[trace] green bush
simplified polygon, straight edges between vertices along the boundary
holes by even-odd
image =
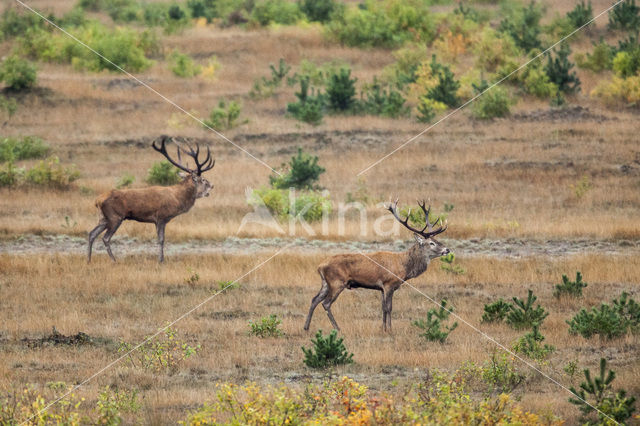
[[[602,303],[598,308],[594,307],[589,311],[583,308],[570,320],[568,320],[570,334],[578,334],[587,339],[597,335],[607,339],[612,339],[624,336],[630,331],[634,333],[640,332],[640,306],[634,299],[630,299],[628,293],[623,292],[619,300],[614,299],[612,305]]]
[[[614,54],[614,49],[603,40],[601,39],[599,43],[594,43],[592,52],[585,55],[576,54],[575,57],[576,62],[579,67],[584,69],[588,69],[595,72],[600,72],[607,69],[610,69],[612,65],[612,61]]]
[[[342,11],[343,5],[335,0],[298,0],[298,4],[301,11],[305,14],[309,21],[324,22],[329,21],[334,13]]]
[[[539,331],[537,324],[534,324],[532,331],[519,338],[512,348],[517,353],[521,353],[530,358],[538,360],[543,360],[550,354],[555,351],[555,347],[547,344],[542,344],[545,338]]]
[[[434,100],[425,95],[419,97],[419,102],[417,106],[417,118],[419,122],[426,123],[431,123],[434,118],[440,113],[447,110],[449,108],[444,103]]]
[[[455,263],[455,254],[451,252],[445,256],[442,256],[439,258],[441,262],[441,269],[449,273],[456,275],[464,275],[465,271],[459,264]]]
[[[527,7],[520,6],[510,11],[506,11],[507,17],[500,22],[499,30],[508,34],[514,40],[515,44],[526,52],[541,47],[541,43],[539,37],[541,30],[539,23],[543,13],[541,7],[532,0]]]
[[[12,160],[8,160],[3,168],[4,169],[0,169],[0,187],[14,187],[18,185],[23,178],[25,172],[24,168],[17,168],[14,164]]]
[[[339,72],[331,74],[326,90],[328,105],[331,110],[341,112],[352,110],[355,104],[355,92],[356,94],[355,84],[357,79],[351,79],[351,70],[346,68],[341,68]]]
[[[578,390],[571,386],[570,390],[577,398],[569,397],[569,402],[577,406],[585,417],[581,420],[588,422],[584,424],[594,424],[586,417],[595,412],[594,407],[598,410],[597,415],[600,422],[596,424],[611,424],[610,420],[614,419],[617,424],[623,424],[630,419],[635,409],[635,397],[626,397],[626,391],[622,389],[615,392],[612,388],[612,383],[616,376],[615,371],[611,370],[607,371],[607,364],[605,358],[601,358],[599,375],[592,379],[590,369],[584,369],[585,381],[580,384],[580,389]]]
[[[35,86],[37,69],[35,65],[28,61],[19,57],[18,55],[14,53],[3,61],[0,65],[0,81],[4,82],[6,86],[15,91],[19,91],[29,89]]]
[[[580,0],[572,10],[567,13],[567,17],[571,23],[574,28],[579,28],[585,25],[593,19],[593,11],[592,7],[591,0],[586,5],[584,0]]]
[[[173,51],[169,57],[171,70],[173,74],[179,77],[186,78],[190,78],[199,75],[201,71],[201,67],[194,63],[193,59],[189,55],[181,53],[177,51]]]
[[[443,322],[447,320],[454,308],[446,308],[447,302],[445,298],[441,302],[440,306],[437,310],[433,308],[428,310],[426,320],[420,319],[412,322],[413,325],[424,331],[419,335],[430,341],[437,341],[443,344],[451,332],[459,325],[456,321],[448,327],[443,325]]]
[[[434,54],[430,65],[431,71],[431,75],[437,78],[437,84],[426,92],[426,96],[434,100],[442,103],[450,107],[454,107],[458,106],[459,100],[457,96],[457,92],[460,87],[459,81],[454,78],[455,76],[448,66],[438,63]]]
[[[418,0],[372,0],[365,3],[360,7],[348,7],[343,14],[331,20],[326,27],[327,35],[348,46],[371,47],[396,47],[410,40],[422,42],[429,42],[433,40],[435,33],[435,25],[432,18],[428,3]]]
[[[214,129],[228,130],[238,126],[247,122],[247,120],[241,121],[239,120],[242,107],[238,102],[234,101],[227,102],[226,100],[222,99],[218,102],[218,106],[211,111],[208,119],[203,120],[205,125]]]
[[[390,85],[385,85],[375,78],[373,83],[366,85],[363,92],[358,106],[359,111],[367,114],[376,115],[380,115],[394,118],[406,116],[410,113],[410,108],[405,105],[406,100],[401,93]]]
[[[292,217],[301,217],[310,222],[318,221],[322,219],[323,215],[331,213],[332,207],[330,200],[319,193],[314,191],[310,192],[303,192],[296,195],[293,205],[290,205],[289,214]]]
[[[532,290],[528,290],[527,301],[514,297],[513,298],[514,303],[511,310],[507,313],[506,322],[513,328],[518,330],[520,329],[532,327],[535,325],[541,325],[543,321],[549,314],[544,308],[539,305],[534,308],[533,305],[537,298],[533,294]]]
[[[176,184],[181,181],[179,174],[179,170],[166,160],[162,160],[154,163],[148,171],[146,182],[150,184],[157,185],[168,186]]]
[[[318,157],[302,151],[302,148],[298,147],[297,155],[292,157],[289,162],[289,170],[285,173],[281,175],[270,176],[270,184],[277,189],[287,189],[291,188],[304,189],[312,189],[317,188],[317,182],[321,174],[325,172],[324,168],[318,164]]]
[[[15,161],[44,157],[50,152],[50,147],[39,138],[31,136],[27,136],[20,139],[18,138],[5,138],[0,141],[0,162]]]
[[[496,86],[485,92],[482,96],[481,96],[475,100],[472,106],[472,115],[478,119],[490,119],[498,117],[504,117],[509,115],[511,102],[507,90],[500,86]]]
[[[575,72],[570,70],[575,66],[567,59],[571,52],[569,45],[564,43],[556,53],[554,59],[550,53],[546,53],[547,59],[547,63],[545,67],[545,71],[551,81],[557,86],[559,91],[566,93],[573,93],[579,91],[580,81]]]
[[[27,10],[21,10],[24,8],[9,7],[5,7],[0,18],[0,40],[7,40],[24,34],[30,28],[36,27],[40,28],[44,27],[44,22],[41,18]]]
[[[284,334],[281,329],[278,328],[281,323],[281,319],[280,321],[274,313],[268,317],[262,317],[259,322],[249,322],[250,332],[249,330],[249,335],[256,336],[261,338],[270,337],[280,337]]]
[[[556,285],[554,292],[554,296],[558,298],[562,295],[578,296],[582,296],[582,290],[589,284],[582,282],[582,275],[578,270],[576,273],[576,280],[572,282],[566,275],[562,275],[562,284]]]
[[[135,180],[134,176],[128,173],[126,173],[118,179],[116,183],[116,189],[128,188],[129,187],[133,184]]]
[[[481,374],[483,381],[489,385],[492,390],[496,390],[502,393],[510,392],[518,386],[525,378],[516,368],[507,353],[503,352],[499,355],[495,352],[493,352],[490,360],[484,363],[481,370]]]
[[[300,91],[295,93],[298,100],[297,102],[289,103],[287,105],[287,112],[299,120],[314,125],[319,125],[322,121],[326,109],[327,103],[326,95],[319,90],[316,92],[314,88],[311,89],[311,93],[309,93],[309,77],[305,76],[300,79]]]
[[[145,338],[142,344],[135,346],[131,343],[121,341],[118,348],[118,353],[125,353],[127,358],[128,364],[133,368],[145,370],[157,373],[164,372],[175,373],[184,361],[197,353],[201,349],[200,345],[192,346],[185,341],[179,340],[177,331],[167,326],[163,331],[163,335],[158,336],[154,338]]]
[[[530,94],[542,99],[551,99],[558,94],[558,86],[554,83],[551,80],[540,63],[534,65],[525,70],[522,80],[525,91]]]
[[[518,54],[518,50],[514,41],[510,35],[496,31],[487,25],[481,32],[476,43],[471,48],[474,55],[476,67],[482,70],[490,72],[494,72],[510,63],[515,61]]]
[[[609,11],[609,23],[608,25],[610,29],[619,29],[637,33],[640,28],[640,7],[637,6],[635,0],[626,0]]]
[[[316,334],[316,340],[312,339],[313,347],[311,348],[301,347],[304,354],[304,364],[311,368],[326,368],[331,366],[347,364],[353,363],[353,354],[348,353],[343,343],[343,338],[337,338],[337,331],[333,330],[326,338],[323,334],[321,329]]]
[[[484,312],[482,316],[482,322],[500,322],[504,320],[509,312],[513,309],[513,305],[504,301],[501,297],[498,301],[493,303],[484,305]]]
[[[32,185],[49,187],[59,189],[68,189],[72,183],[80,177],[80,173],[73,165],[66,167],[60,164],[58,157],[54,156],[41,161],[26,172],[24,178],[26,183]]]
[[[322,219],[323,215],[331,213],[332,207],[330,199],[315,191],[308,191],[295,194],[288,190],[282,189],[260,188],[253,191],[253,199],[249,200],[249,204],[255,206],[264,204],[271,214],[280,219],[286,219],[294,217],[300,217],[309,222],[316,221]]]
[[[114,21],[123,22],[130,22],[140,20],[142,13],[142,8],[140,3],[136,0],[102,0],[102,4],[101,8],[105,10]]]
[[[274,24],[292,25],[299,21],[302,17],[302,13],[297,3],[293,3],[286,0],[260,0],[254,6],[251,15],[252,20],[263,26]]]

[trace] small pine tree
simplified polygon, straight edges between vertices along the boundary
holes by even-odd
[[[331,75],[326,90],[328,99],[329,109],[336,111],[347,111],[353,108],[355,101],[355,96],[356,92],[355,85],[357,79],[351,79],[351,70],[347,68],[341,68],[339,72]]]
[[[568,56],[571,54],[571,50],[568,44],[563,44],[556,54],[554,59],[550,53],[546,54],[548,60],[544,70],[552,83],[555,83],[559,91],[566,93],[573,93],[580,90],[580,81],[575,72],[570,70],[575,66],[568,60]]]
[[[549,314],[544,308],[539,305],[534,308],[533,305],[537,299],[533,294],[532,290],[528,290],[527,301],[514,297],[513,298],[514,305],[507,315],[506,321],[513,329],[521,329],[531,327],[535,324],[542,324],[542,322]]]
[[[616,376],[615,371],[611,370],[607,370],[606,358],[601,358],[599,376],[592,379],[590,369],[584,369],[585,381],[580,384],[580,389],[576,390],[573,386],[569,389],[577,398],[569,397],[569,402],[577,406],[585,417],[594,411],[594,407],[598,409],[598,416],[601,421],[609,423],[608,420],[612,419],[621,424],[630,418],[635,409],[635,397],[626,397],[626,390],[619,390],[617,393],[612,390],[612,383]],[[588,400],[592,400],[589,404]]]
[[[313,348],[309,348],[301,347],[304,354],[304,364],[311,368],[325,368],[331,366],[347,364],[353,363],[353,354],[348,353],[343,343],[343,338],[337,338],[337,334],[336,330],[332,330],[326,338],[323,334],[321,329],[316,334],[316,339],[311,341],[313,344]]]
[[[582,274],[577,270],[575,282],[570,281],[566,275],[562,275],[562,284],[556,285],[553,295],[558,299],[561,295],[565,294],[573,296],[582,296],[582,290],[589,284],[582,282]]]
[[[509,312],[513,308],[512,304],[505,302],[501,297],[498,301],[491,304],[486,304],[484,307],[484,312],[482,316],[482,322],[499,322],[504,320]]]
[[[291,157],[289,164],[289,171],[283,175],[270,176],[270,183],[274,189],[287,189],[291,188],[304,189],[313,189],[317,187],[316,183],[320,175],[325,172],[325,168],[318,165],[318,157],[304,152],[303,153],[302,148],[298,147],[298,152],[296,156]]]
[[[608,27],[611,29],[619,29],[637,33],[640,28],[640,7],[636,5],[635,0],[626,0],[621,3],[609,11],[609,22]]]
[[[443,326],[443,322],[447,320],[454,308],[446,308],[447,302],[445,298],[441,303],[439,309],[437,310],[433,308],[428,310],[426,320],[415,320],[412,324],[425,331],[419,335],[430,341],[437,341],[441,343],[444,343],[450,333],[459,325],[456,321],[450,327]]]
[[[571,23],[574,28],[579,28],[586,24],[593,19],[593,12],[592,7],[591,0],[586,5],[584,0],[580,0],[573,9],[567,13],[567,17]]]
[[[499,27],[500,31],[507,33],[513,39],[517,46],[527,52],[541,47],[541,43],[539,39],[539,35],[541,31],[540,25],[540,21],[542,14],[540,7],[536,5],[534,1],[531,1],[528,7],[524,7],[516,12],[515,16],[510,17],[501,21]]]
[[[460,84],[458,80],[455,80],[453,72],[448,67],[437,62],[434,54],[430,65],[432,74],[433,75],[438,77],[438,84],[427,91],[427,97],[434,100],[442,103],[450,107],[454,107],[458,105],[459,101],[457,94]]]
[[[547,357],[551,353],[555,351],[555,347],[547,344],[541,344],[546,339],[539,331],[538,324],[534,324],[531,332],[528,333],[521,337],[516,343],[513,348],[515,352],[523,354],[534,359],[541,360]]]
[[[318,90],[317,95],[315,89],[311,88],[311,93],[309,93],[310,85],[310,76],[305,76],[300,79],[300,91],[295,93],[296,96],[299,102],[287,103],[287,112],[294,116],[298,120],[314,125],[319,125],[322,121],[325,111],[327,102],[326,95],[322,93]]]

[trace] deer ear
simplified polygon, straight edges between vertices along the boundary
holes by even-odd
[[[184,172],[180,171],[179,173],[178,171],[178,176],[183,179],[187,177],[188,175],[189,177],[189,173]]]
[[[423,245],[426,243],[426,240],[419,235],[414,233],[414,238],[418,244],[422,246]]]

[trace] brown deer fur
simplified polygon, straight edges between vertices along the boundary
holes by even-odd
[[[418,276],[425,272],[431,259],[448,254],[449,250],[442,244],[431,237],[444,231],[446,226],[433,231],[431,227],[437,223],[430,223],[428,218],[424,229],[420,231],[409,226],[406,218],[403,222],[396,213],[397,202],[388,208],[399,221],[415,234],[415,244],[406,251],[401,253],[385,252],[379,252],[368,254],[346,254],[333,256],[324,263],[319,266],[318,271],[322,281],[322,286],[319,292],[312,300],[308,315],[303,329],[308,330],[314,310],[321,301],[333,327],[339,329],[331,310],[331,306],[343,290],[361,288],[376,290],[380,291],[382,295],[383,330],[391,330],[391,315],[393,294],[401,285],[405,281]],[[429,218],[429,210],[424,208],[424,203],[420,205]],[[424,232],[428,227],[430,232]]]
[[[175,217],[188,211],[194,204],[197,198],[208,196],[213,185],[199,174],[213,167],[213,161],[206,160],[199,164],[197,158],[199,150],[186,152],[195,159],[197,169],[189,169],[174,161],[167,155],[165,145],[167,138],[163,136],[161,148],[156,147],[155,141],[153,147],[164,155],[175,165],[188,172],[180,183],[169,187],[155,186],[137,189],[112,190],[99,196],[94,203],[100,212],[100,222],[89,234],[88,261],[91,262],[92,246],[96,237],[106,230],[103,240],[110,258],[115,261],[110,245],[110,239],[124,220],[132,220],[140,222],[152,223],[156,225],[159,247],[159,261],[164,262],[164,233],[166,224]]]

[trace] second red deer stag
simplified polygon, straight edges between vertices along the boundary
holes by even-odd
[[[425,202],[419,204],[425,215],[426,224],[422,230],[413,228],[408,224],[409,214],[405,219],[401,219],[397,211],[397,200],[387,208],[401,224],[414,233],[415,244],[405,252],[398,253],[388,252],[379,252],[368,254],[346,254],[334,256],[319,266],[318,271],[322,280],[322,286],[319,292],[312,300],[308,315],[303,329],[308,330],[314,310],[321,301],[334,328],[339,329],[331,311],[331,306],[344,289],[364,288],[381,291],[382,295],[383,329],[391,331],[391,315],[393,294],[405,281],[418,276],[425,272],[431,259],[446,255],[450,252],[443,244],[435,240],[434,236],[445,231],[448,227],[440,225],[435,231],[432,227],[438,224],[439,219],[432,223],[428,220],[430,208],[425,208]]]
[[[206,156],[203,161],[199,161],[200,148],[196,143],[195,151],[190,144],[186,144],[188,150],[179,145],[177,149],[178,162],[171,158],[166,149],[167,136],[161,136],[159,147],[154,140],[152,147],[166,157],[168,161],[186,173],[180,183],[169,187],[155,186],[137,189],[112,190],[99,196],[96,200],[96,206],[100,212],[100,222],[89,234],[88,261],[91,262],[92,246],[94,241],[102,232],[106,230],[103,240],[110,258],[115,261],[110,245],[110,239],[124,220],[132,220],[140,222],[152,223],[156,225],[159,247],[159,262],[164,262],[164,236],[166,224],[175,217],[188,211],[194,204],[196,199],[208,196],[212,186],[210,182],[200,175],[214,167],[215,161],[212,157],[208,146]],[[195,170],[181,164],[181,152],[192,158],[195,163]]]

